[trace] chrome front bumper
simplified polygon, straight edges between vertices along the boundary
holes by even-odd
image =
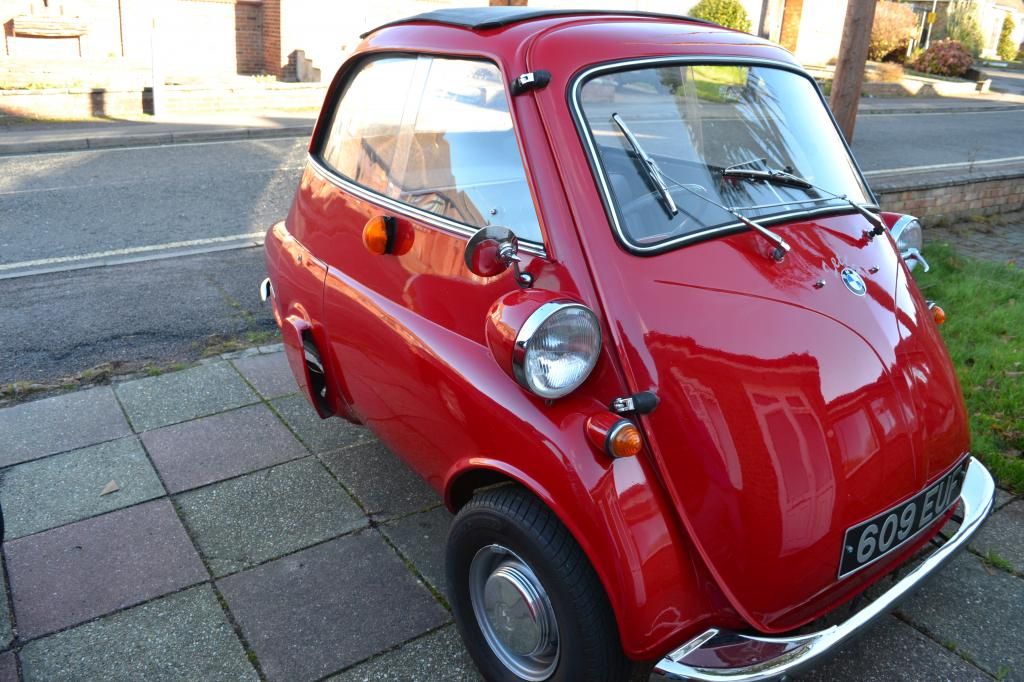
[[[958,529],[945,543],[877,599],[844,622],[812,634],[790,637],[762,637],[715,629],[709,629],[672,652],[655,666],[650,680],[686,680],[748,682],[777,679],[822,661],[838,647],[860,634],[877,618],[887,612],[903,597],[910,593],[956,552],[978,529],[993,507],[995,487],[992,477],[982,464],[972,457],[964,481],[960,497],[963,519]]]

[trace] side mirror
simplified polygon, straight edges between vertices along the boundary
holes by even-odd
[[[480,229],[469,240],[464,255],[465,264],[470,271],[481,277],[490,278],[501,274],[511,267],[514,269],[517,283],[522,287],[530,287],[533,280],[532,276],[519,270],[518,240],[515,234],[509,228],[498,226],[489,226]]]

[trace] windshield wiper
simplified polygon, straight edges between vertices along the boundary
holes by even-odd
[[[771,253],[772,259],[778,262],[782,261],[791,248],[779,235],[740,213],[737,209],[729,207],[712,199],[706,195],[707,190],[702,185],[682,183],[673,179],[669,176],[665,176],[675,186],[683,189],[730,214],[746,226],[752,229],[770,242],[775,247]]]
[[[640,161],[649,179],[659,194],[666,210],[670,217],[674,217],[679,211],[664,180],[663,173],[655,161],[645,151],[624,121],[617,113],[613,113],[611,119],[618,127]]]
[[[845,202],[870,222],[874,228],[867,234],[873,236],[880,236],[886,231],[885,224],[879,216],[851,199],[846,195],[842,195],[829,191],[787,171],[770,168],[760,169],[746,169],[741,167],[760,160],[756,160],[724,168],[721,172],[722,177],[731,177],[756,181],[762,181],[777,185],[816,190],[825,194],[832,198]]]

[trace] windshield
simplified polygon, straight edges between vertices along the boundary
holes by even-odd
[[[748,65],[688,64],[643,67],[605,72],[585,79],[576,96],[613,210],[615,225],[627,244],[639,250],[654,250],[743,226],[728,209],[760,221],[824,208],[849,210],[849,203],[828,194],[846,195],[858,204],[872,201],[811,79],[781,68]],[[761,180],[723,171],[781,169],[829,191]],[[666,187],[678,211],[667,210]],[[623,132],[623,122],[635,139]]]

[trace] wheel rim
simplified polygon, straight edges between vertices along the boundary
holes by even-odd
[[[469,573],[469,592],[474,614],[487,644],[503,665],[519,677],[532,682],[546,680],[557,667],[560,646],[556,618],[546,591],[528,564],[512,551],[500,545],[489,545],[480,549],[472,560]]]

